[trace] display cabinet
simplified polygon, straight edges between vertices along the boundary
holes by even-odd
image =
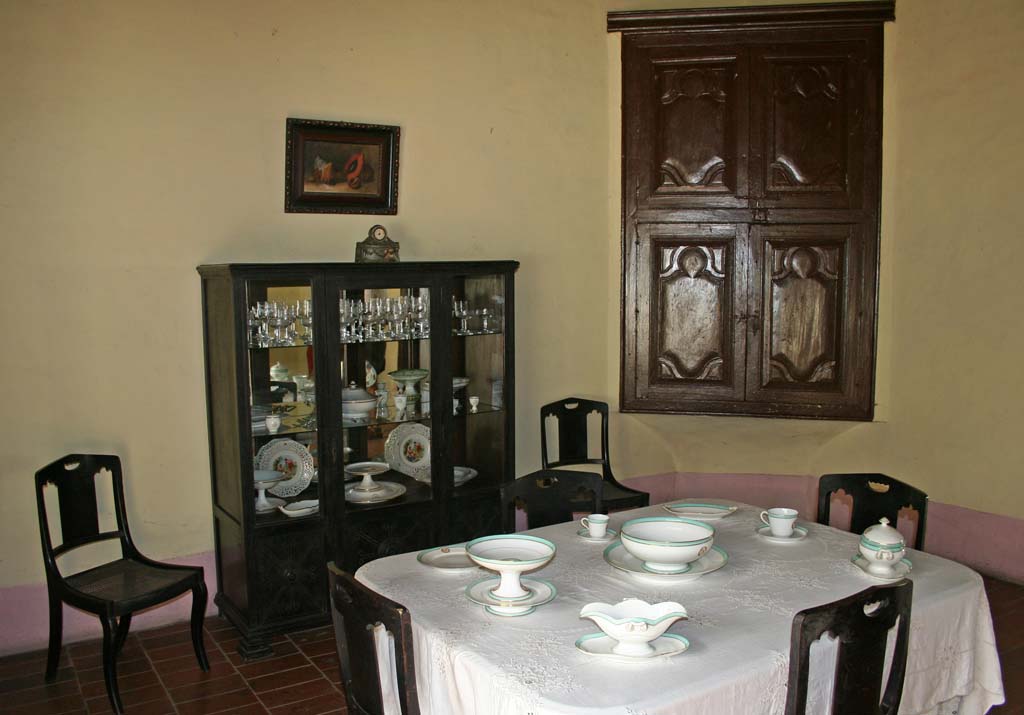
[[[243,635],[239,650],[247,658],[266,655],[272,635],[326,622],[329,612],[326,565],[331,560],[350,571],[376,558],[501,531],[500,485],[514,475],[514,261],[377,264],[233,264],[201,266],[213,513],[218,585],[215,603]]]

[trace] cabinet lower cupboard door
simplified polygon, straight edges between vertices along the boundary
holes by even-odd
[[[790,404],[804,413],[812,405],[824,416],[860,417],[870,414],[871,370],[874,330],[874,276],[865,275],[864,264],[873,265],[873,242],[864,242],[858,225],[755,226],[750,233],[753,252],[751,279],[758,286],[750,291],[760,299],[751,316],[747,384],[747,399],[775,404],[782,415]]]
[[[741,225],[648,224],[640,226],[636,258],[635,304],[639,310],[635,333],[636,375],[633,394],[625,395],[627,407],[631,399],[653,402],[741,400],[744,393],[745,334],[744,330],[746,267],[746,227]]]

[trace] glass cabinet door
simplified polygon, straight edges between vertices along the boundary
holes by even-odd
[[[347,512],[368,512],[383,507],[431,502],[433,495],[432,475],[431,354],[431,292],[428,287],[350,288],[346,286],[330,294],[338,303],[338,338],[341,348],[336,369],[341,390],[340,413],[342,443],[341,476],[344,481],[344,507]]]
[[[507,397],[506,387],[505,280],[502,275],[456,275],[453,292],[451,350],[453,385],[451,447],[454,496],[460,496],[483,492],[492,492],[499,487],[507,465],[509,431],[505,409]]]
[[[249,402],[254,497],[257,523],[290,518],[310,517],[318,514],[318,432],[313,344],[313,293],[310,283],[250,280],[246,284]]]

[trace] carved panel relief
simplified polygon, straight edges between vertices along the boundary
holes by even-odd
[[[253,582],[258,592],[254,602],[261,605],[260,619],[263,623],[298,617],[308,613],[327,612],[327,602],[325,559],[322,537],[319,530],[310,528],[297,528],[274,532],[267,537],[259,539],[257,549],[257,575]]]
[[[701,245],[687,242],[659,243],[657,253],[659,264],[652,296],[657,296],[656,316],[659,324],[652,334],[657,343],[652,352],[656,357],[658,368],[656,373],[659,381],[676,380],[719,382],[728,377],[728,357],[732,342],[729,300],[726,282],[727,247],[723,245]]]
[[[774,59],[772,63],[770,105],[767,118],[770,127],[768,136],[766,190],[773,193],[830,192],[845,192],[847,188],[847,122],[846,67],[843,61],[824,62],[817,60],[795,61]]]
[[[766,304],[770,305],[769,328],[770,352],[768,369],[761,372],[769,377],[765,385],[780,386],[787,384],[805,386],[809,384],[834,385],[838,380],[839,330],[842,323],[841,308],[844,253],[840,245],[821,245],[797,244],[769,241],[765,248],[770,264],[771,273]]]
[[[665,64],[655,63],[659,103],[656,158],[660,180],[655,182],[656,194],[676,194],[718,192],[731,192],[735,190],[735,143],[732,104],[735,100],[732,91],[732,78],[736,70],[733,62],[712,64],[674,60]]]

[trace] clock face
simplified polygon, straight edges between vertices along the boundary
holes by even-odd
[[[385,238],[387,234],[384,228],[378,226],[372,230],[372,234],[371,234],[374,239],[381,240]]]

